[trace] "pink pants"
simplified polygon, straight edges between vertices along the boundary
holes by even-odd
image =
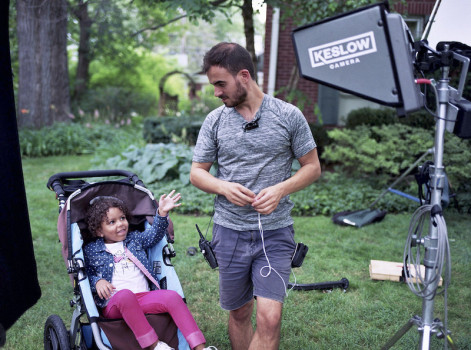
[[[177,326],[189,344],[192,349],[198,345],[206,342],[193,317],[187,306],[179,294],[172,290],[156,290],[148,292],[134,294],[132,291],[125,289],[117,292],[109,301],[107,305],[102,311],[103,316],[107,318],[123,318],[134,334],[139,344],[142,348],[146,348],[158,340],[158,336],[146,319],[145,314],[150,314],[169,313]]]

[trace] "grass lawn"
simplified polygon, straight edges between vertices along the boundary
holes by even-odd
[[[295,217],[296,240],[309,245],[309,252],[302,267],[294,270],[298,283],[335,281],[345,277],[351,283],[346,293],[338,289],[328,293],[317,291],[291,291],[286,300],[283,317],[280,349],[378,349],[414,315],[422,316],[422,299],[414,295],[404,283],[371,280],[369,274],[369,260],[402,261],[404,247],[412,213],[400,215],[387,215],[382,222],[359,229],[334,225],[329,217]],[[7,333],[6,350],[39,349],[43,348],[43,331],[44,323],[49,315],[57,314],[63,318],[67,327],[70,322],[72,311],[68,304],[72,296],[72,289],[60,251],[56,228],[58,212],[54,193],[45,188],[48,177],[57,172],[89,169],[90,157],[52,157],[40,159],[24,159],[23,165],[35,253],[42,296],[38,303],[26,312]],[[173,261],[183,286],[189,306],[209,343],[221,350],[230,349],[227,333],[227,313],[221,310],[218,303],[218,272],[211,270],[200,254],[193,256],[184,254],[189,246],[197,246],[198,240],[195,223],[205,230],[210,217],[173,215],[176,235],[175,248],[178,256]],[[471,349],[471,215],[465,214],[445,213],[450,243],[452,266],[452,276],[448,296],[448,320],[453,339],[458,349]],[[419,333],[414,326],[392,349],[417,349]],[[435,299],[434,316],[444,321],[444,295],[437,295]],[[432,336],[431,349],[443,349],[444,341]]]

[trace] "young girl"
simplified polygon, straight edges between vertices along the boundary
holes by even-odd
[[[96,303],[101,309],[103,316],[107,318],[123,318],[133,332],[139,344],[143,349],[154,350],[165,350],[172,349],[166,343],[159,341],[158,336],[145,317],[146,313],[169,313],[192,349],[200,350],[207,349],[216,349],[212,347],[205,348],[205,339],[185,303],[178,293],[172,290],[150,290],[149,281],[139,267],[134,264],[135,258],[143,265],[156,281],[156,276],[151,273],[152,269],[145,253],[146,249],[155,245],[164,237],[168,224],[168,212],[175,207],[180,206],[179,200],[181,196],[174,191],[160,197],[158,210],[154,218],[153,225],[143,232],[136,231],[128,232],[129,226],[128,222],[129,212],[123,201],[114,197],[98,197],[93,200],[87,214],[89,231],[95,239],[84,247],[87,272],[93,292],[97,294]]]

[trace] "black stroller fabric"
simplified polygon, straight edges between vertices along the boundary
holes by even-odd
[[[9,329],[26,310],[35,304],[40,297],[41,293],[38,281],[36,265],[34,254],[22,169],[14,99],[9,44],[8,17],[9,9],[9,1],[1,1],[0,6],[0,109],[1,116],[0,141],[1,156],[0,163],[2,171],[2,181],[0,181],[0,192],[2,196],[0,207],[0,236],[0,331]],[[4,340],[4,335],[0,335],[0,345]]]
[[[103,319],[97,323],[106,334],[112,346],[113,350],[139,350],[143,349],[139,345],[132,331],[122,319],[118,320],[109,320]],[[165,313],[166,314],[159,314],[145,315],[150,324],[156,331],[160,339],[166,343],[174,349],[178,349],[178,339],[177,332],[178,328],[169,314]]]

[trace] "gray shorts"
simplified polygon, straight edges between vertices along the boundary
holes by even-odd
[[[292,225],[275,230],[263,231],[263,239],[266,255],[263,248],[262,238],[259,230],[245,231],[236,231],[214,223],[213,230],[212,246],[219,264],[219,281],[220,303],[221,307],[226,310],[233,310],[238,309],[257,296],[283,302],[285,297],[291,270],[291,260],[295,250],[294,230]]]

